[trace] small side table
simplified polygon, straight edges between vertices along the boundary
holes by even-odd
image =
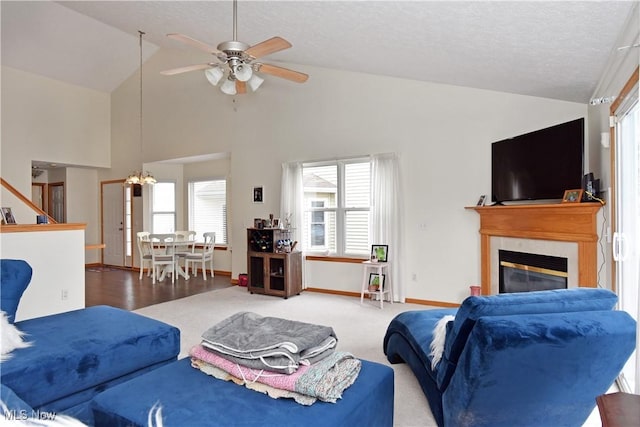
[[[363,267],[363,277],[361,291],[361,304],[363,304],[365,294],[372,295],[377,295],[380,301],[380,308],[383,309],[384,296],[388,294],[390,303],[393,304],[393,299],[392,286],[389,284],[384,284],[378,288],[378,291],[368,291],[369,277],[369,273],[375,273],[381,276],[385,273],[389,264],[388,262],[377,262],[365,261],[362,263]]]
[[[600,414],[603,427],[624,427],[638,425],[640,422],[640,395],[631,394],[620,392],[606,394],[595,397]]]

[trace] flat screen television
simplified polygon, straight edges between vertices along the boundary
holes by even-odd
[[[564,190],[581,188],[583,173],[584,132],[584,118],[582,118],[504,140],[492,143],[492,202],[498,204],[506,202],[555,200],[563,198]]]

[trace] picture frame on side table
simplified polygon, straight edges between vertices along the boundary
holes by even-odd
[[[263,187],[261,186],[254,186],[253,189],[253,202],[256,203],[263,203],[264,201],[264,194]]]
[[[384,291],[384,286],[385,276],[384,274],[370,273],[368,285],[368,288],[369,292],[377,292],[380,290]]]
[[[563,200],[562,198],[562,203],[580,203],[582,199],[583,194],[583,190],[581,189],[573,189],[571,190],[566,190],[564,193]]]
[[[4,224],[16,224],[16,221],[14,215],[13,217],[12,209],[9,207],[3,207],[1,208],[2,219]]]
[[[371,260],[375,260],[379,262],[387,262],[388,258],[388,245],[372,245],[371,256]]]
[[[260,218],[254,218],[254,228],[258,229],[261,228],[262,228],[262,219]]]
[[[485,205],[486,195],[481,195],[479,198],[477,203],[476,206],[480,207]]]
[[[274,218],[272,221],[272,228],[277,229],[281,227],[281,223],[279,218]]]

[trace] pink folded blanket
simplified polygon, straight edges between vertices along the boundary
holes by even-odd
[[[361,362],[348,352],[335,352],[331,355],[313,364],[306,366],[302,366],[295,372],[291,374],[284,374],[263,370],[252,369],[235,363],[205,349],[200,344],[191,349],[190,356],[212,365],[247,383],[259,382],[278,389],[296,392],[328,402],[333,402],[342,397],[342,392],[356,380],[361,368]]]

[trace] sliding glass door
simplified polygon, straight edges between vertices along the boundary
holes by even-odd
[[[637,78],[635,85],[617,106],[614,112],[616,118],[615,139],[615,229],[613,243],[613,252],[616,275],[616,288],[620,302],[620,309],[626,311],[638,320],[640,313],[639,289],[640,285],[640,110],[638,102],[638,87]],[[640,394],[640,386],[638,378],[640,360],[637,350],[627,363],[619,380],[619,384],[623,391]]]

